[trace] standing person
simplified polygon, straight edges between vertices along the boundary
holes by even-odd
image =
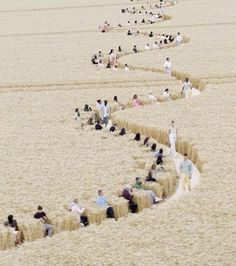
[[[170,60],[171,59],[167,57],[165,62],[164,65],[164,73],[168,75],[171,75],[171,69],[172,65]]]
[[[81,119],[80,114],[80,113],[78,108],[76,108],[75,111],[75,120],[80,121],[80,117]]]
[[[116,54],[114,51],[114,49],[111,49],[109,55],[109,60],[111,67],[115,66],[117,61]]]
[[[183,84],[183,88],[182,89],[181,94],[184,94],[185,98],[190,98],[192,94],[192,85],[190,81],[189,82],[189,78],[185,78],[185,80]]]
[[[190,181],[192,176],[193,168],[192,162],[188,159],[188,155],[186,152],[184,155],[184,159],[180,165],[180,182],[183,190],[184,190],[188,189],[190,192],[191,188],[191,181]]]
[[[125,64],[125,66],[124,71],[126,72],[130,71],[129,70],[128,64]]]
[[[15,244],[16,245],[21,244],[21,240],[20,233],[17,222],[14,218],[13,220],[13,215],[9,215],[7,220],[4,224],[5,226],[10,228],[14,238]]]
[[[104,104],[101,105],[100,112],[103,125],[104,123],[105,125],[106,126],[107,126],[109,118],[109,108],[107,100],[106,101],[105,99]]]
[[[175,125],[175,123],[176,122],[172,121],[170,126],[169,129],[168,133],[169,139],[170,150],[170,154],[175,157],[176,155],[176,149],[177,133],[177,129]]]
[[[43,225],[44,235],[44,237],[48,236],[52,236],[53,232],[53,227],[50,223],[49,225],[48,219],[45,212],[43,211],[43,207],[39,205],[37,209],[37,211],[34,215],[35,220],[36,219],[39,219]]]
[[[96,200],[96,204],[99,206],[107,208],[106,209],[106,214],[107,218],[114,218],[114,212],[112,207],[108,205],[108,204],[107,200],[103,194],[103,190],[99,189],[101,190],[98,190],[98,196]]]
[[[179,31],[175,39],[176,45],[180,45],[181,44],[183,39],[181,35],[180,36],[180,32]]]

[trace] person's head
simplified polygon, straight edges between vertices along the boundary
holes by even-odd
[[[133,99],[137,99],[138,98],[137,94],[134,94]]]
[[[180,35],[180,32],[178,32],[177,35]]]
[[[136,133],[134,140],[139,141],[140,141],[141,137],[140,133]]]
[[[118,97],[116,96],[114,96],[114,101],[117,102],[118,102]]]
[[[101,99],[98,99],[97,102],[99,104],[101,104]]]
[[[156,40],[155,43],[156,46],[158,44]]]
[[[138,48],[136,47],[138,46],[134,45],[134,49]]]
[[[184,160],[187,160],[188,158],[188,154],[186,153],[184,153]]]
[[[9,215],[8,218],[8,222],[11,223],[13,222],[13,215]]]
[[[156,170],[156,164],[152,164],[151,169],[152,170]]]
[[[161,149],[163,148],[159,149],[159,154],[163,154],[163,149]]]
[[[136,177],[135,180],[137,184],[142,184],[142,182],[140,178],[141,177]]]
[[[99,64],[102,64],[102,60],[99,60]]]
[[[173,121],[171,121],[171,126],[174,127],[175,126],[175,122]]]
[[[42,211],[43,209],[43,207],[39,205],[37,208],[38,211]]]
[[[77,204],[78,204],[78,199],[76,198],[72,201]]]
[[[107,100],[105,100],[104,103],[105,107],[108,103]]]
[[[122,128],[119,134],[120,135],[122,136],[126,134],[125,128]]]
[[[168,57],[167,56],[166,61],[170,61],[170,58]]]
[[[166,87],[165,92],[167,92],[168,94],[169,90],[168,87],[167,89]]]
[[[151,151],[154,151],[152,152],[156,151],[156,145],[157,147],[156,143],[153,143],[151,147]]]
[[[185,82],[188,82],[189,80],[189,78],[187,76],[185,79]]]
[[[111,49],[109,53],[110,54],[112,54],[114,51],[114,49]]]
[[[103,196],[103,190],[101,189],[98,190],[98,195],[101,196]]]
[[[146,46],[149,47],[149,43],[147,43]]]
[[[128,64],[125,64],[125,68],[128,68]]]
[[[77,107],[75,110],[76,114],[79,110]]]

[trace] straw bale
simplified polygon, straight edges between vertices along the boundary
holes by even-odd
[[[112,208],[113,208],[115,219],[117,220],[122,217],[127,216],[129,213],[129,208],[128,201],[122,197],[118,198],[117,197],[113,200],[109,200],[110,203]]]
[[[31,218],[33,219],[31,220],[26,220],[28,221],[24,223],[19,225],[20,230],[22,233],[25,241],[33,241],[35,240],[43,237],[43,225],[39,220]]]
[[[92,224],[96,223],[99,224],[104,220],[106,219],[106,210],[107,209],[96,206],[92,206],[94,207],[88,207],[90,208],[86,209],[84,213],[88,218],[89,223]]]
[[[138,205],[138,211],[140,211],[145,208],[149,208],[152,204],[150,200],[150,198],[148,194],[144,191],[134,191],[133,196],[134,196],[133,198],[134,202]]]
[[[164,190],[163,188],[159,183],[153,182],[144,182],[143,184],[143,188],[148,190],[152,190],[160,199],[161,197],[162,199]]]
[[[15,246],[15,240],[13,235],[9,229],[7,228],[3,228],[0,232],[0,250],[4,250]]]

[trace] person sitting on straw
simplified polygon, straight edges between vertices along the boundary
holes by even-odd
[[[9,215],[7,220],[8,221],[4,222],[4,226],[9,227],[15,243],[15,245],[17,245],[21,244],[21,237],[17,222],[14,218],[13,220],[13,215]]]
[[[146,176],[146,181],[149,182],[156,182],[156,178],[153,177],[151,169],[148,173],[147,178]]]
[[[121,196],[126,199],[129,203],[129,208],[132,213],[136,213],[138,209],[138,205],[133,201],[133,196],[132,192],[133,192],[131,188],[128,186],[127,186],[123,189],[122,194]]]
[[[180,181],[182,189],[182,190],[186,190],[186,189],[190,191],[191,189],[191,181],[190,181],[192,176],[193,168],[192,162],[188,159],[188,155],[186,152],[184,155],[184,160],[181,162],[180,167]]]
[[[164,101],[171,101],[171,97],[170,92],[168,88],[167,87],[164,91],[162,96],[163,96]]]
[[[105,207],[106,208],[106,212],[107,218],[114,218],[114,212],[112,207],[110,206],[109,205],[107,201],[107,200],[103,194],[103,190],[99,189],[101,190],[98,190],[98,196],[96,200],[96,204],[101,207]]]
[[[39,219],[43,225],[44,237],[49,236],[49,237],[52,236],[53,232],[53,227],[50,223],[49,225],[49,221],[46,214],[43,210],[43,207],[39,205],[37,209],[37,211],[34,215],[35,220],[36,219]]]
[[[83,215],[85,210],[86,209],[78,205],[78,200],[76,197],[76,200],[75,198],[71,204],[70,202],[69,209],[72,213],[76,214],[78,222],[79,221],[81,225],[82,226],[86,226],[90,223],[88,223],[88,219],[87,216]]]
[[[134,107],[138,107],[142,105],[139,99],[138,98],[138,97],[136,93],[133,97],[132,102],[132,106]]]
[[[150,200],[151,204],[155,204],[163,200],[159,198],[158,198],[155,193],[151,190],[147,190],[143,188],[141,179],[139,178],[141,177],[136,177],[135,182],[133,186],[133,188],[135,188],[139,190],[143,190],[146,194],[147,193],[150,198]]]

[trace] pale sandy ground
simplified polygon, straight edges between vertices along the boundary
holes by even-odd
[[[129,39],[122,31],[102,35],[96,32],[97,25],[106,19],[115,23],[119,22],[120,16],[118,12],[124,5],[111,5],[109,1],[41,1],[37,3],[26,1],[1,1],[0,17],[4,22],[0,35],[1,66],[0,70],[2,93],[0,98],[1,106],[1,185],[2,191],[1,216],[10,211],[19,212],[18,205],[27,213],[32,210],[39,200],[52,208],[61,208],[57,205],[64,200],[71,200],[67,197],[82,187],[92,197],[92,193],[101,185],[109,189],[126,181],[132,167],[136,172],[133,155],[149,156],[137,147],[128,142],[122,142],[123,146],[118,138],[101,139],[101,135],[90,132],[85,134],[75,129],[75,123],[71,119],[74,107],[88,102],[93,103],[99,96],[110,99],[116,94],[123,100],[131,98],[135,91],[146,96],[151,88],[157,93],[167,86],[176,89],[181,87],[179,81],[170,80],[165,76],[144,71],[130,73],[116,72],[98,71],[91,66],[89,60],[94,51],[101,50],[107,52],[111,47],[124,46],[128,51],[135,44],[142,46],[147,42],[144,38]],[[43,239],[30,243],[26,243],[20,248],[0,252],[0,265],[72,265],[236,265],[236,233],[234,148],[235,144],[235,70],[233,66],[235,59],[234,33],[235,29],[235,1],[231,0],[226,3],[218,0],[193,1],[181,1],[178,5],[165,10],[174,17],[165,23],[142,28],[159,32],[175,33],[180,31],[191,39],[190,43],[179,47],[123,57],[120,62],[143,67],[151,66],[161,68],[165,57],[171,56],[173,68],[181,72],[186,72],[209,83],[202,95],[193,99],[127,110],[116,114],[119,118],[145,126],[150,125],[165,129],[173,118],[178,126],[181,137],[194,143],[199,151],[200,158],[205,162],[200,183],[192,192],[136,215],[132,215],[117,222],[107,221],[100,226],[92,226],[84,230],[62,233],[48,240]],[[68,6],[93,5],[98,3],[107,7],[86,7],[88,18],[84,13],[84,8],[52,9],[43,11],[1,12],[5,10],[32,9]],[[64,34],[38,34],[38,32],[84,31]],[[106,142],[114,153],[107,151],[100,158],[101,149]],[[98,169],[104,161],[103,156],[108,159],[105,168]],[[85,178],[79,176],[80,171],[87,174]],[[51,16],[50,27],[45,21]],[[128,162],[124,162],[123,153],[128,153],[125,158]],[[78,197],[83,197],[83,193],[78,193]],[[110,182],[110,175],[115,178]],[[48,204],[45,197],[49,195]],[[21,189],[17,193],[17,185]],[[129,20],[121,16],[124,21]],[[89,19],[89,23],[82,22]],[[136,82],[142,79],[147,81]],[[112,1],[116,4],[120,1]]]

